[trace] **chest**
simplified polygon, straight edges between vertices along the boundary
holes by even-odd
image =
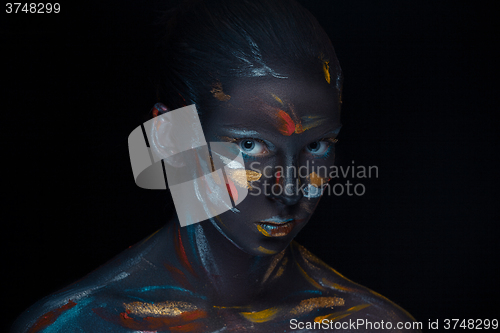
[[[323,320],[329,317],[341,315],[347,309],[343,298],[336,296],[314,296],[310,297],[295,298],[290,300],[276,300],[268,304],[254,304],[247,306],[222,306],[198,302],[176,301],[150,302],[138,301],[124,302],[121,307],[104,307],[94,310],[95,314],[102,320],[115,327],[115,332],[118,327],[125,332],[134,332],[138,331],[155,332],[245,332],[254,330],[258,332],[285,332],[295,329],[304,329],[313,331],[317,329],[326,329],[325,324],[330,320]]]

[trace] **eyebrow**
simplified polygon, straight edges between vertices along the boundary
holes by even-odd
[[[232,134],[245,136],[252,135],[260,135],[260,133],[254,130],[250,130],[243,127],[239,127],[234,125],[223,125],[222,127],[227,131],[231,133]]]
[[[336,129],[332,130],[329,131],[323,134],[323,137],[330,135],[333,135],[333,137],[336,137],[339,133],[342,127],[342,124],[340,124]]]

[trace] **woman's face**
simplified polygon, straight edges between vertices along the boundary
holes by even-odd
[[[249,190],[247,197],[236,207],[239,212],[228,211],[213,219],[220,231],[242,250],[253,255],[269,255],[282,251],[305,225],[313,213],[321,197],[321,183],[326,184],[330,167],[334,161],[334,142],[340,128],[340,117],[338,93],[326,80],[314,79],[297,80],[269,78],[236,79],[232,84],[223,87],[219,84],[215,84],[212,93],[219,106],[203,117],[203,128],[207,142],[221,141],[232,142],[238,145],[243,154],[248,182],[241,183],[241,179],[233,179],[235,175],[227,174],[227,187],[246,186]]]

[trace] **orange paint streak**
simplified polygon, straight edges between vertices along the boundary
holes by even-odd
[[[48,326],[54,323],[56,320],[61,314],[77,305],[77,303],[76,303],[71,300],[69,300],[66,304],[54,310],[50,311],[46,313],[38,319],[28,332],[31,333],[39,332]]]
[[[305,130],[302,125],[303,124],[299,123],[295,125],[295,132],[296,134],[300,134],[304,132]]]
[[[175,247],[177,255],[182,266],[188,270],[192,275],[197,276],[188,259],[182,241],[180,233],[180,229],[178,229],[178,237],[174,239]]]
[[[279,109],[278,113],[279,121],[278,131],[279,130],[281,134],[288,136],[289,136],[295,132],[296,125],[289,115],[284,111]]]

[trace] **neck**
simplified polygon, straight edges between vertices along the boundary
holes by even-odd
[[[275,255],[265,256],[251,256],[237,247],[220,232],[209,220],[185,227],[180,227],[178,220],[170,222],[162,231],[161,236],[166,247],[162,251],[166,259],[183,272],[187,278],[198,292],[206,296],[212,303],[227,306],[234,306],[248,304],[259,297],[263,293],[269,294],[275,292],[277,288],[273,288],[270,277],[272,272],[278,267],[280,262],[290,255],[288,247],[282,252]],[[172,253],[176,253],[176,259],[174,265]]]

